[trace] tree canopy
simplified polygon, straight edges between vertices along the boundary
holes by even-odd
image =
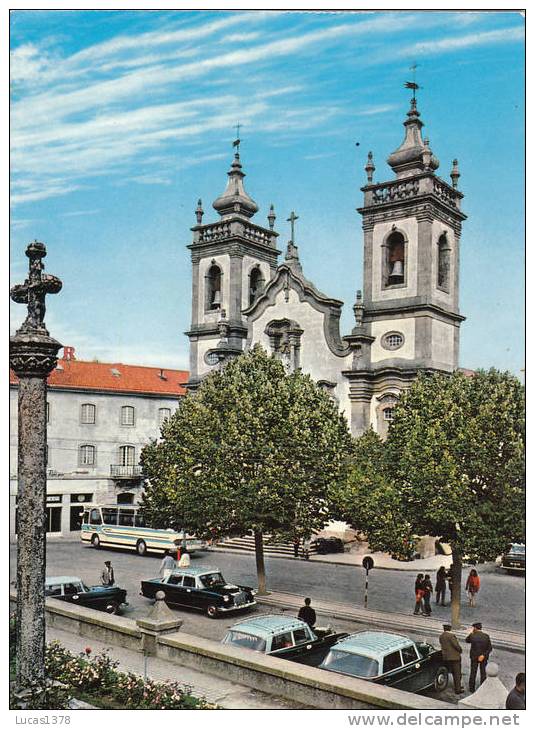
[[[352,441],[345,418],[338,411],[336,404],[309,376],[297,371],[287,374],[282,363],[268,354],[258,345],[252,350],[231,361],[224,369],[210,374],[195,393],[186,396],[178,411],[163,425],[159,442],[154,441],[143,449],[141,460],[148,482],[142,504],[147,520],[156,527],[184,527],[200,536],[212,538],[245,534],[250,531],[289,536],[307,536],[324,525],[327,519],[327,496],[329,488],[342,477]]]

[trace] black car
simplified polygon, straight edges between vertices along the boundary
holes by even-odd
[[[447,687],[449,676],[441,652],[425,642],[416,642],[404,636],[384,632],[364,631],[347,636],[335,644],[319,667],[326,670],[363,679],[408,691],[417,692],[431,688],[438,692],[442,691]]]
[[[331,628],[310,628],[308,624],[297,618],[281,615],[261,615],[242,620],[227,631],[222,643],[263,653],[269,655],[308,665],[318,666],[334,644],[348,633],[335,633]]]
[[[524,544],[512,544],[508,552],[502,557],[501,568],[507,570],[508,573],[519,572],[525,573],[526,567],[526,549]]]
[[[251,587],[228,584],[218,569],[213,567],[187,567],[175,569],[169,576],[141,581],[141,595],[148,598],[154,598],[158,591],[164,592],[167,605],[186,607],[202,610],[211,618],[215,618],[221,613],[243,610],[255,606],[254,591]]]
[[[86,607],[102,610],[112,614],[118,613],[123,605],[127,605],[126,598],[127,593],[124,589],[113,586],[86,586],[79,576],[61,576],[59,577],[47,577],[45,583],[45,597],[52,597]]]
[[[344,542],[340,538],[334,537],[330,537],[324,538],[319,536],[314,542],[316,546],[317,554],[340,553],[344,552]]]

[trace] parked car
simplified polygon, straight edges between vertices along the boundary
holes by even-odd
[[[344,542],[340,538],[334,537],[330,537],[324,538],[319,536],[315,541],[316,546],[318,554],[337,553],[344,552]]]
[[[308,624],[299,619],[282,615],[259,615],[241,621],[228,630],[222,641],[225,644],[248,649],[300,663],[316,666],[321,662],[333,644],[348,633],[335,633],[331,628],[310,628]]]
[[[501,568],[506,570],[508,573],[519,572],[525,572],[526,566],[526,549],[524,544],[515,544],[511,544],[509,551],[502,557]]]
[[[72,576],[46,577],[45,584],[45,597],[52,597],[86,607],[103,610],[111,614],[117,614],[123,605],[127,605],[126,599],[127,591],[115,586],[86,586],[80,577]]]
[[[227,583],[218,568],[212,567],[190,567],[176,568],[169,576],[155,578],[141,582],[141,595],[153,599],[158,591],[163,591],[165,595],[165,601],[168,605],[186,607],[202,610],[211,618],[215,618],[221,613],[243,610],[256,605],[254,590],[249,587]]]
[[[319,667],[329,671],[357,677],[362,679],[408,691],[418,692],[432,687],[435,691],[442,691],[448,686],[448,670],[444,663],[441,651],[426,643],[414,641],[402,635],[371,631],[364,631],[347,636],[335,644]]]

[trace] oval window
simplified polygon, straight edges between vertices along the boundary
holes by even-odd
[[[398,349],[403,346],[404,342],[404,336],[399,332],[388,332],[382,337],[381,344],[384,349],[393,350]]]

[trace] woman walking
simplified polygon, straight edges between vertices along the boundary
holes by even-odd
[[[422,583],[422,588],[424,591],[423,600],[424,598],[424,608],[423,615],[429,617],[432,611],[431,606],[431,597],[433,592],[433,588],[431,580],[429,574],[425,574],[424,579]]]
[[[436,577],[436,584],[435,588],[436,596],[436,604],[440,604],[445,607],[445,598],[447,579],[447,575],[445,567],[441,566],[438,571]]]
[[[423,585],[424,576],[423,573],[419,573],[416,578],[415,585],[415,602],[414,613],[415,615],[419,614],[422,608],[422,615],[424,612],[422,603],[425,592]]]
[[[472,568],[467,579],[465,590],[466,589],[468,595],[469,607],[475,607],[476,601],[476,596],[480,588],[480,579],[476,570]]]

